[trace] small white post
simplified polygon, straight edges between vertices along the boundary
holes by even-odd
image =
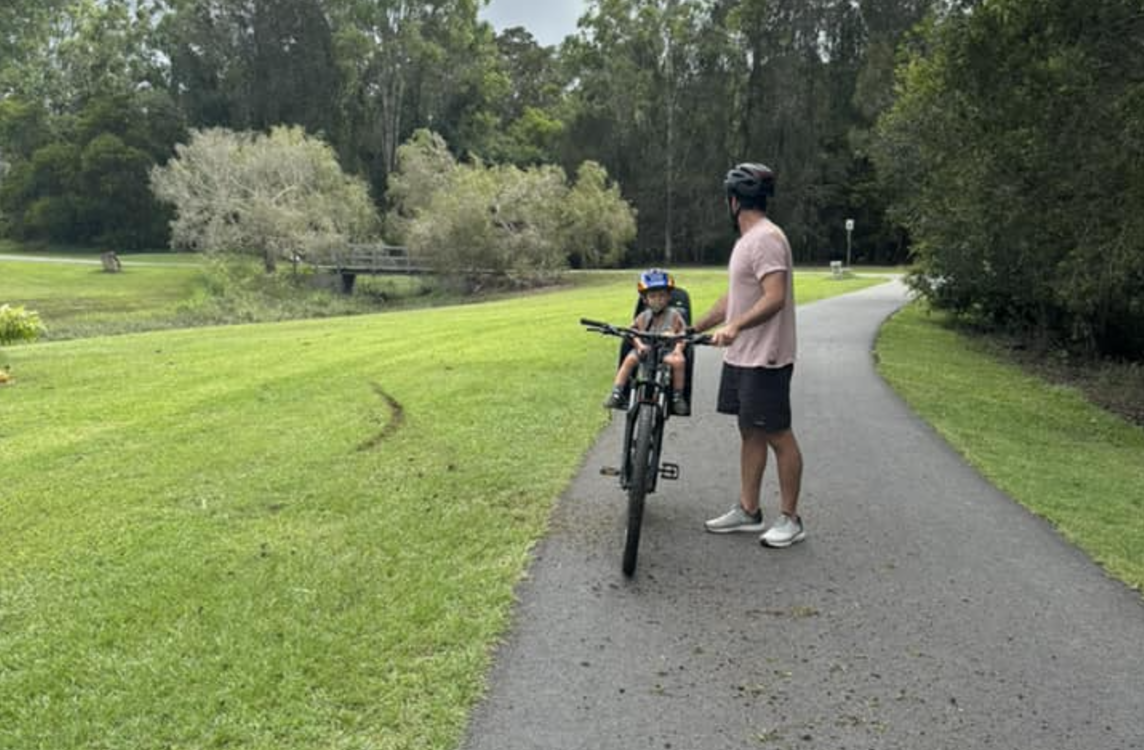
[[[851,266],[851,235],[855,225],[854,219],[846,219],[845,226],[847,237],[847,247],[846,266],[849,270]]]

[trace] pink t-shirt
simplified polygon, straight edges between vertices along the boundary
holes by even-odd
[[[793,289],[793,261],[790,245],[783,231],[768,219],[762,219],[738,240],[732,252],[729,264],[729,288],[727,302],[727,320],[731,320],[752,308],[763,296],[761,282],[764,277],[775,272],[786,272],[786,302],[783,308],[763,324],[741,331],[732,344],[724,351],[724,362],[737,366],[778,368],[794,363],[796,355],[796,334],[795,303]]]

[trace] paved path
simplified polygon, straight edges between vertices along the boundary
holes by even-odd
[[[553,514],[552,528],[521,588],[514,628],[497,653],[489,694],[472,719],[465,750],[828,748],[1107,750],[1144,748],[1144,607],[1138,594],[1113,581],[1048,526],[988,485],[906,408],[873,371],[870,350],[877,326],[905,300],[903,287],[895,283],[800,308],[800,360],[795,379],[796,426],[807,462],[802,510],[808,522],[809,540],[784,552],[763,549],[753,535],[715,536],[702,531],[702,519],[725,510],[736,497],[737,438],[732,420],[712,414],[719,353],[705,348],[697,362],[696,416],[670,422],[665,458],[683,464],[683,477],[650,497],[636,578],[628,582],[619,572],[624,502],[614,480],[596,473],[618,453],[619,419],[607,430]],[[767,515],[777,514],[777,488],[769,470],[764,490]]]
[[[49,263],[96,266],[102,266],[102,261],[97,259],[75,258],[60,256],[39,256],[4,254],[0,254],[0,261],[40,263]],[[177,267],[200,267],[199,263],[173,261],[169,262],[137,261],[121,258],[121,265],[126,266]]]

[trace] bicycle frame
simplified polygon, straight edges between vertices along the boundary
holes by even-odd
[[[633,340],[638,338],[649,350],[642,356],[633,377],[626,417],[621,468],[602,470],[607,474],[619,475],[621,488],[626,491],[628,498],[627,526],[622,568],[625,575],[630,576],[634,573],[646,496],[655,491],[658,478],[676,479],[679,475],[679,465],[660,462],[664,425],[671,414],[670,403],[672,370],[665,360],[668,351],[679,344],[710,344],[710,336],[692,333],[683,335],[652,333],[581,319],[581,323],[591,331]]]
[[[640,406],[646,404],[654,407],[656,417],[653,421],[650,461],[655,470],[647,473],[647,490],[649,494],[655,491],[658,478],[664,468],[660,466],[659,458],[662,441],[663,427],[670,415],[669,398],[671,392],[672,372],[664,358],[674,343],[654,340],[650,343],[650,351],[640,360],[631,385],[623,451],[624,461],[620,477],[621,489],[628,490],[632,479],[632,457],[636,424],[639,418]],[[678,477],[678,466],[673,464],[667,473],[673,478]]]

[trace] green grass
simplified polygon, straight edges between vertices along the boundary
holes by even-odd
[[[106,273],[98,266],[63,263],[47,263],[0,260],[0,301],[22,304],[39,312],[50,329],[130,317],[137,319],[174,314],[175,308],[198,293],[203,283],[202,269],[194,266],[142,266],[126,265],[120,273]]]
[[[1048,519],[1061,533],[1105,567],[1109,573],[1137,589],[1144,590],[1144,430],[1092,405],[1075,388],[1051,385],[1024,373],[1019,367],[1001,361],[948,326],[946,317],[927,314],[916,304],[895,316],[882,330],[877,346],[882,374],[920,416],[935,427],[938,432],[992,483],[1035,513]]]
[[[485,304],[279,324],[190,329],[36,344],[4,349],[17,381],[0,392],[0,741],[2,748],[242,748],[246,749],[453,748],[483,687],[492,647],[508,625],[515,585],[558,497],[607,417],[597,406],[616,365],[613,342],[581,332],[579,316],[626,321],[634,300],[628,273],[621,280]],[[722,272],[685,274],[697,309],[710,305],[721,290]],[[801,301],[870,284],[798,276]]]
[[[40,313],[46,327],[45,339],[54,340],[238,322],[260,322],[366,313],[386,309],[442,304],[443,295],[420,277],[362,277],[352,298],[328,289],[311,288],[307,273],[295,278],[288,269],[274,277],[266,277],[257,262],[224,268],[195,256],[169,254],[140,254],[123,257],[121,273],[104,273],[98,263],[98,254],[74,252],[68,254],[19,252],[23,257],[60,258],[84,263],[33,262],[0,260],[0,301],[21,304]]]
[[[172,254],[140,254],[124,257],[122,273],[103,273],[93,252],[27,252],[24,248],[0,241],[0,253],[82,260],[89,264],[0,261],[0,301],[23,305],[40,313],[46,327],[46,339],[54,340],[238,322],[258,322],[367,313],[387,309],[438,306],[452,299],[427,278],[401,276],[359,277],[354,297],[292,284],[290,272],[285,270],[274,279],[266,279],[256,263],[224,272],[195,256]],[[726,279],[724,269],[689,269],[678,275],[696,300],[714,301]],[[585,286],[631,283],[637,276],[632,270],[569,273],[570,283]],[[800,304],[837,291],[834,280],[822,287],[818,282],[829,278],[829,273],[801,272]]]

